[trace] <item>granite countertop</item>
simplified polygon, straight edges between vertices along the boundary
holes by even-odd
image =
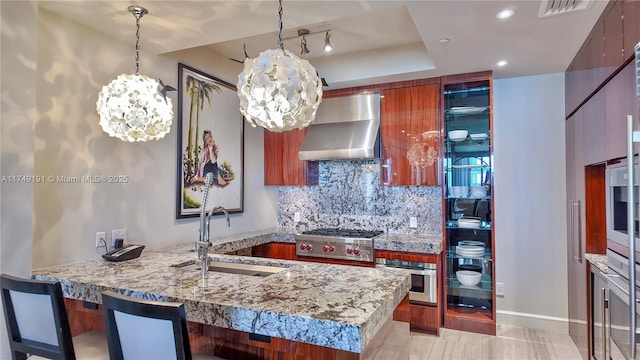
[[[193,263],[196,258],[193,242],[156,250],[147,248],[140,258],[118,263],[105,261],[101,259],[48,267],[32,271],[35,278],[61,281],[65,296],[101,304],[100,293],[107,289],[145,299],[181,302],[185,304],[188,320],[195,322],[297,341],[358,353],[362,352],[379,329],[392,315],[393,311],[410,290],[410,275],[396,271],[380,269],[216,254],[211,255],[212,261],[232,262],[284,267],[284,271],[265,277],[209,272],[208,277],[202,282],[199,271],[182,269],[177,266]],[[222,253],[274,241],[292,241],[294,235],[279,231],[267,230],[214,240],[212,252]]]
[[[588,261],[601,271],[602,273],[607,274],[608,270],[608,264],[607,255],[605,254],[597,254],[585,253],[585,259]]]
[[[390,234],[387,233],[376,236],[374,239],[374,248],[377,250],[381,250],[400,251],[431,254],[440,254],[442,251],[442,236],[413,234]]]

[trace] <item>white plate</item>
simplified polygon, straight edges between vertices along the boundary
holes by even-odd
[[[472,254],[483,254],[484,252],[484,248],[482,248],[479,250],[469,250],[457,248],[456,251],[457,253]]]
[[[485,243],[480,241],[466,240],[462,240],[458,241],[458,246],[478,246],[483,248],[484,250],[485,246]]]
[[[458,223],[458,227],[461,228],[477,229],[480,228],[480,225],[478,224]]]
[[[476,134],[472,134],[468,135],[470,136],[472,140],[484,140],[488,138],[488,134],[484,133],[478,133]]]
[[[488,107],[486,106],[479,107],[477,106],[464,106],[462,107],[453,107],[448,110],[449,114],[464,115],[470,115],[482,113],[484,111],[488,109]]]
[[[461,257],[475,259],[479,258],[483,258],[484,256],[484,254],[470,254],[460,253],[456,253],[457,255]]]

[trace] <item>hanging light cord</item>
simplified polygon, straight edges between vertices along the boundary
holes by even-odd
[[[141,13],[139,12],[135,12],[134,15],[136,18],[136,43],[135,47],[136,51],[136,55],[135,59],[136,65],[136,75],[139,75],[139,41],[140,37],[139,33],[140,29],[140,23]]]
[[[279,13],[278,11],[279,17],[279,31],[278,44],[280,49],[284,51],[282,35],[283,25],[282,19],[283,13],[282,0],[279,0]]]

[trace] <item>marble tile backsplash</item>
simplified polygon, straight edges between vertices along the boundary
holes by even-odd
[[[319,164],[320,177],[318,186],[278,187],[278,212],[277,216],[278,226],[284,228],[312,229],[322,227],[331,227],[384,230],[389,233],[442,235],[442,196],[440,187],[408,186],[382,186],[380,180],[380,167],[379,160],[363,160],[361,161],[324,161]],[[418,224],[418,228],[409,228],[409,216],[416,216]],[[300,212],[300,222],[294,222],[295,212]]]

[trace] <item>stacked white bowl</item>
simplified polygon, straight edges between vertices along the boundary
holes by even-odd
[[[466,139],[468,135],[468,130],[454,130],[448,132],[448,138],[453,141],[462,141]]]
[[[461,270],[456,272],[456,277],[461,284],[467,286],[474,286],[481,282],[481,274],[480,272],[465,270]]]
[[[471,196],[474,198],[482,198],[486,197],[487,193],[487,191],[485,187],[483,186],[471,186],[470,189]]]

